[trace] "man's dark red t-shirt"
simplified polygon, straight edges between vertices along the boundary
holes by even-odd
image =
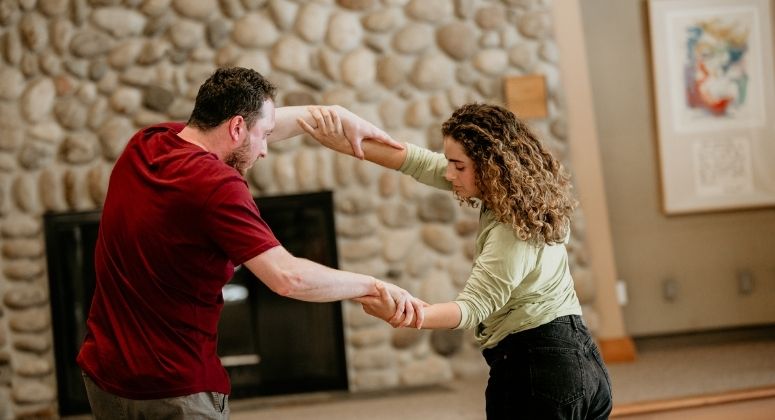
[[[280,244],[261,218],[245,180],[238,172],[201,148],[177,136],[184,126],[179,123],[166,123],[140,130],[129,142],[113,169],[102,215],[95,253],[96,286],[87,323],[87,333],[77,359],[79,365],[102,389],[119,396],[132,399],[168,398],[207,391],[229,394],[230,386],[228,376],[217,355],[217,325],[223,305],[222,288],[233,275],[235,266]]]

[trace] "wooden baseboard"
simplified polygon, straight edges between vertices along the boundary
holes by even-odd
[[[671,411],[716,405],[766,398],[775,398],[775,387],[770,386],[712,394],[671,399],[659,400],[615,405],[611,414],[612,417],[619,417],[633,415]]]
[[[636,350],[633,340],[629,337],[621,337],[623,338],[605,339],[599,339],[599,345],[603,358],[606,363],[625,362],[631,362],[636,360]]]

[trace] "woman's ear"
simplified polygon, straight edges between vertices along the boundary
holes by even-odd
[[[229,135],[232,142],[239,144],[241,142],[241,138],[243,134],[247,129],[246,124],[244,118],[240,115],[236,115],[229,119],[228,124]]]

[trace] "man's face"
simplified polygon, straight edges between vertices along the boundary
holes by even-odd
[[[236,168],[243,176],[258,158],[266,157],[268,151],[267,140],[275,125],[275,108],[274,103],[270,100],[266,100],[262,106],[262,115],[251,128],[242,131],[246,134],[239,146],[235,149],[224,159],[227,164]]]

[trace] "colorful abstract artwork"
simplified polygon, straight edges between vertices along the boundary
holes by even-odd
[[[698,21],[686,27],[686,42],[685,89],[687,106],[714,116],[729,116],[745,104],[749,85],[749,75],[746,58],[749,51],[749,40],[750,28],[742,21],[726,21],[719,18]]]
[[[684,132],[712,131],[733,126],[744,127],[763,124],[765,103],[763,94],[764,76],[763,66],[764,62],[761,29],[763,24],[762,16],[754,6],[734,2],[690,10],[674,10],[665,14],[667,51],[666,59],[670,97],[674,110],[673,119],[677,130]]]

